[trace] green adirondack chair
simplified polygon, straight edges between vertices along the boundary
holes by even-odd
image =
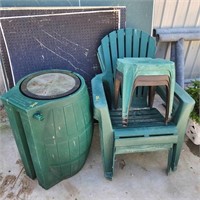
[[[92,91],[94,110],[94,117],[99,123],[101,149],[104,171],[104,176],[109,179],[112,179],[115,159],[115,155],[137,152],[143,152],[163,150],[169,150],[168,159],[167,172],[174,171],[176,170],[186,130],[187,122],[194,105],[194,101],[179,85],[175,84],[175,89],[173,105],[172,119],[166,126],[163,117],[156,108],[145,109],[148,105],[147,101],[148,87],[139,87],[134,93],[134,100],[129,113],[129,123],[128,127],[123,127],[121,121],[121,109],[114,109],[113,101],[114,89],[114,81],[117,58],[132,57],[149,57],[154,58],[156,48],[154,39],[145,32],[134,29],[122,29],[112,32],[101,40],[101,44],[98,49],[98,57],[102,73],[95,76],[92,80]],[[156,90],[159,95],[165,100],[166,96],[165,89],[160,85]]]

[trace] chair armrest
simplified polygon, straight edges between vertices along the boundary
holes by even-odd
[[[109,111],[107,102],[103,85],[103,78],[104,74],[103,73],[95,76],[92,80],[92,95],[94,110],[94,118],[99,121],[101,117],[101,114],[108,115],[109,115]]]
[[[108,106],[107,102],[103,85],[103,79],[104,73],[98,75],[92,79],[92,93],[94,112],[94,118],[98,120],[99,121],[100,135],[101,151],[103,163],[104,171],[104,176],[109,179],[111,179],[113,174],[112,167],[113,146],[113,130],[110,117]]]

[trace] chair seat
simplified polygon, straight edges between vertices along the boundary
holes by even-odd
[[[138,152],[156,151],[161,150],[169,150],[170,154],[172,151],[173,144],[176,144],[178,139],[177,129],[174,123],[170,121],[167,126],[163,121],[164,118],[159,112],[156,108],[147,108],[142,110],[130,110],[130,119],[128,127],[123,127],[120,122],[121,118],[121,113],[119,110],[111,111],[111,119],[114,130],[114,146],[113,159],[118,154],[124,154]],[[169,166],[168,169],[169,172]]]
[[[110,111],[110,114],[111,120],[115,135],[115,138],[130,137],[147,137],[151,136],[170,135],[176,135],[177,133],[177,129],[175,124],[171,121],[166,125],[164,122],[164,118],[156,108],[146,108],[144,109],[136,110],[130,109],[129,114],[129,122],[127,127],[123,127],[121,120],[122,120],[121,109],[118,109]]]

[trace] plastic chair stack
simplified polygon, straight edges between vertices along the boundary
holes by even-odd
[[[133,94],[135,90],[138,86],[149,86],[149,105],[152,109],[155,92],[155,86],[159,86],[164,85],[166,89],[166,108],[165,121],[166,125],[169,120],[172,109],[173,99],[174,95],[175,75],[175,70],[173,62],[162,59],[140,58],[124,58],[122,59],[118,59],[117,64],[117,68],[115,80],[114,104],[116,110],[118,106],[118,102],[120,86],[122,85],[122,122],[123,126],[128,126],[128,121],[129,109],[131,105],[133,98]]]

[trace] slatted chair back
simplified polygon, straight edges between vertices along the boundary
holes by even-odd
[[[126,29],[121,29],[114,31],[107,35],[101,40],[101,44],[98,49],[98,53],[97,54],[102,72],[104,72],[104,81],[107,93],[109,94],[108,101],[109,99],[113,100],[114,96],[114,81],[117,63],[117,58],[132,57],[149,57],[154,58],[155,54],[156,46],[154,38],[148,34],[142,31],[135,29],[128,28]],[[134,104],[138,107],[147,106],[147,98],[148,87],[138,87],[134,94]]]

